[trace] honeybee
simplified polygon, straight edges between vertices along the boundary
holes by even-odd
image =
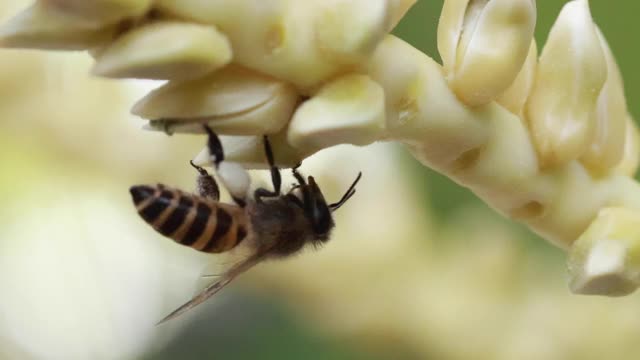
[[[200,304],[215,294],[240,274],[262,261],[271,258],[280,258],[295,254],[308,244],[318,247],[329,240],[330,234],[335,225],[332,214],[355,194],[355,188],[361,177],[360,173],[338,202],[328,204],[313,177],[304,178],[298,170],[299,164],[291,170],[297,182],[287,193],[281,193],[281,170],[276,166],[268,137],[264,136],[264,151],[269,165],[273,190],[259,188],[254,191],[252,199],[247,196],[250,182],[246,169],[236,163],[224,161],[224,152],[219,138],[209,127],[205,126],[208,137],[207,145],[219,178],[230,193],[235,204],[219,202],[219,188],[215,179],[205,169],[190,162],[198,173],[196,195],[160,184],[131,186],[130,191],[134,203],[140,216],[159,233],[181,244],[206,253],[224,253],[243,243],[250,249],[248,256],[223,272],[217,280],[207,286],[190,300],[162,319],[158,325],[174,318]]]

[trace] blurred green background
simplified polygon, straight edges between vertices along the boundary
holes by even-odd
[[[304,163],[303,171],[315,174],[333,199],[351,182],[356,162],[366,175],[353,200],[338,214],[335,238],[323,251],[306,253],[289,260],[260,265],[195,312],[157,329],[152,324],[193,294],[195,280],[212,259],[183,248],[152,232],[137,216],[126,191],[131,184],[163,182],[191,190],[194,174],[186,164],[204,145],[201,136],[167,136],[140,131],[141,121],[127,114],[131,104],[154,84],[94,79],[87,75],[90,62],[85,54],[0,50],[0,215],[0,315],[0,359],[550,359],[634,359],[640,357],[640,309],[637,295],[616,299],[570,295],[566,285],[565,254],[520,226],[501,218],[468,191],[424,167],[395,144],[377,144],[366,148],[342,147],[326,150]],[[591,1],[592,14],[606,36],[623,72],[630,111],[637,117],[640,109],[633,100],[640,94],[640,73],[633,69],[640,59],[636,45],[638,1]],[[394,33],[436,59],[436,28],[442,1],[419,0]],[[564,1],[538,1],[537,39],[540,48]],[[26,1],[6,0],[0,6],[0,18],[4,19],[26,5]],[[256,180],[267,181],[263,173],[255,173]]]

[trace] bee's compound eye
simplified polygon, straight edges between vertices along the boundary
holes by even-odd
[[[232,196],[239,198],[244,198],[250,186],[250,178],[247,171],[239,164],[234,162],[224,161],[219,166],[217,170],[220,177],[226,188],[228,189]]]

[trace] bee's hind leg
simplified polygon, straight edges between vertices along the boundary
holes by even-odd
[[[196,190],[198,195],[217,201],[219,200],[220,194],[218,185],[216,181],[212,175],[211,175],[203,168],[194,164],[193,161],[190,161],[191,166],[197,170],[199,174],[196,181]]]
[[[248,173],[240,164],[228,161],[224,161],[224,153],[222,145],[217,135],[206,125],[203,126],[208,135],[207,146],[210,154],[213,158],[213,162],[220,179],[225,187],[229,192],[236,203],[243,208],[246,204],[246,197],[250,183],[250,179]],[[219,199],[219,192],[214,179],[209,175],[218,192]]]
[[[270,169],[273,188],[273,192],[263,188],[259,188],[255,190],[254,195],[255,200],[260,202],[263,197],[276,197],[280,196],[281,192],[281,178],[280,169],[276,166],[271,145],[269,140],[266,134],[263,138],[265,154],[267,158],[268,164]]]

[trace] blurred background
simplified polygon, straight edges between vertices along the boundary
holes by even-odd
[[[222,267],[231,260],[198,254],[159,236],[138,218],[127,191],[132,184],[161,182],[192,190],[195,174],[187,163],[204,145],[203,137],[183,135],[172,136],[141,131],[142,121],[127,114],[130,107],[153,83],[99,80],[88,75],[90,60],[85,54],[0,50],[0,321],[0,359],[568,359],[631,359],[640,357],[640,294],[616,299],[570,295],[566,286],[565,255],[521,226],[502,219],[468,191],[423,167],[395,144],[377,144],[363,148],[343,146],[321,152],[304,163],[302,171],[316,175],[331,200],[340,196],[360,169],[365,174],[356,196],[338,212],[334,238],[322,251],[305,253],[286,261],[262,263],[205,304],[177,320],[157,328],[153,324],[197,291],[197,278],[213,265]],[[639,1],[591,2],[592,12],[615,53],[624,76],[630,112],[640,116],[640,72],[635,69],[640,60],[637,44]],[[437,59],[436,28],[442,1],[419,0],[394,33]],[[541,46],[564,1],[538,1],[537,40]],[[24,0],[0,1],[0,21],[27,5]],[[258,172],[255,178],[266,183],[265,174]]]

